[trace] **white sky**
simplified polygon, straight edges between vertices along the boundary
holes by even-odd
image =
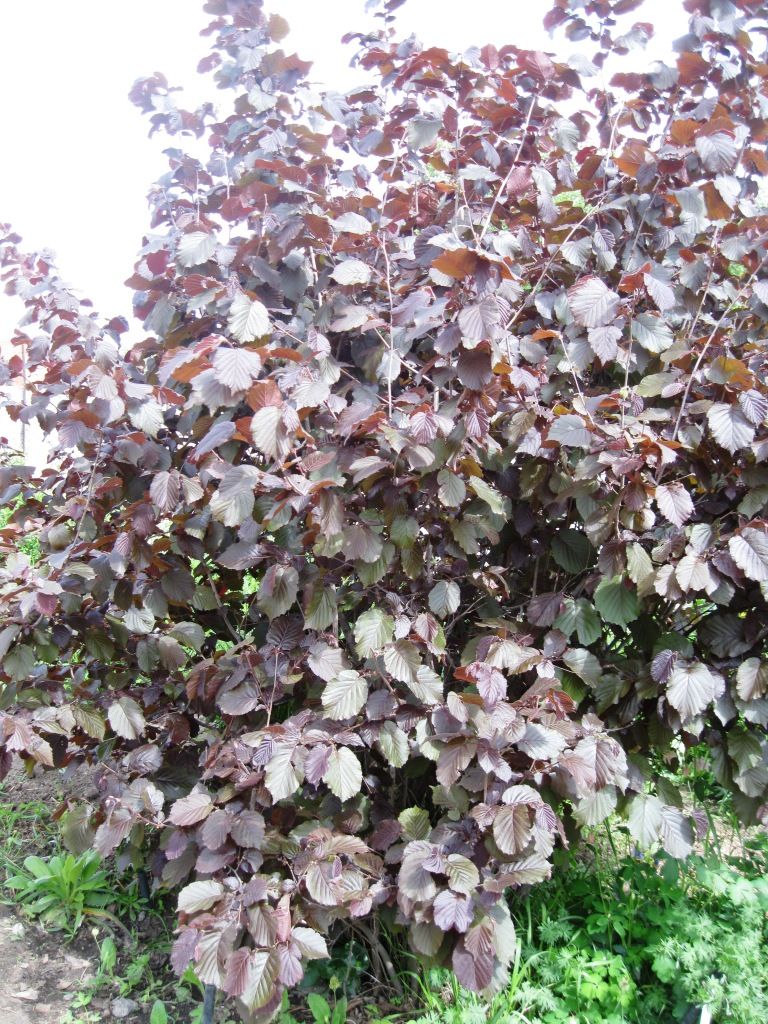
[[[162,137],[147,138],[147,122],[126,96],[134,79],[162,70],[171,84],[184,86],[187,106],[221,95],[196,69],[197,61],[208,53],[208,39],[198,35],[210,19],[202,9],[202,0],[32,0],[0,0],[0,120],[4,149],[0,163],[0,222],[10,222],[29,248],[52,248],[64,279],[90,297],[102,314],[130,316],[131,293],[121,284],[132,272],[134,256],[148,223],[145,195],[152,182],[166,171]],[[491,41],[498,47],[510,42],[531,49],[553,49],[553,44],[540,25],[551,0],[409,0],[396,13],[401,34],[415,33],[424,43],[459,51]],[[292,28],[282,46],[314,62],[312,78],[344,91],[358,80],[339,41],[346,31],[369,28],[374,22],[364,9],[364,0],[270,0],[264,8],[284,15]],[[634,60],[646,68],[651,59],[668,56],[671,41],[686,30],[687,19],[680,0],[649,0],[630,19],[652,21],[657,27],[657,44]],[[20,310],[0,291],[0,344],[3,348]],[[557,39],[558,52],[568,54]]]

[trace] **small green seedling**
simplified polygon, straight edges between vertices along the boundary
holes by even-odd
[[[346,1024],[347,999],[343,996],[337,1000],[333,1009],[324,997],[316,993],[310,993],[307,997],[307,1004],[315,1024]]]

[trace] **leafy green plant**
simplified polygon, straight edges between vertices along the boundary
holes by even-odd
[[[407,1020],[420,1024],[612,1024],[671,1024],[699,1018],[701,1008],[707,1006],[718,1024],[753,1024],[768,1018],[768,878],[765,859],[768,840],[764,834],[749,838],[743,851],[722,861],[716,856],[696,856],[685,868],[668,858],[650,859],[623,853],[614,855],[604,839],[594,848],[595,858],[575,858],[549,882],[542,884],[513,906],[520,941],[511,983],[490,1001],[463,988],[452,973],[436,968],[425,969],[415,977],[416,1010]]]
[[[532,951],[527,960],[522,957],[522,945],[518,944],[507,983],[501,991],[491,998],[476,994],[462,987],[454,973],[441,968],[433,967],[411,976],[414,986],[416,1016],[406,1014],[409,1024],[490,1024],[527,1024],[522,996],[530,987],[527,980],[536,961],[541,954]]]
[[[164,1002],[160,1000],[156,1000],[152,1005],[149,1020],[149,1024],[168,1024],[169,1019]]]
[[[92,977],[88,977],[73,995],[67,1012],[61,1024],[77,1024],[82,1020],[86,1019],[91,1015],[87,1009],[104,986],[108,985],[113,979],[118,958],[117,949],[114,941],[111,937],[107,937],[99,944],[99,957],[98,966]],[[78,1011],[85,1011],[84,1015]]]
[[[669,986],[673,994],[673,1012],[681,1013],[684,1007],[691,1002],[710,1007],[716,1020],[747,1024],[768,1018],[768,931],[766,924],[768,909],[768,877],[746,878],[721,862],[702,862],[697,865],[695,884],[689,892],[687,901],[675,904],[657,934],[656,942],[651,947],[653,973]]]
[[[61,1024],[102,1024],[104,1018],[101,1012],[84,1009],[80,1012],[80,1008],[70,1007],[65,1013],[61,1020]]]
[[[183,1012],[190,1024],[202,1024],[204,1013],[205,984],[201,981],[193,967],[189,964],[182,973],[175,988],[171,1001],[176,1005],[184,1007]],[[233,1024],[231,1018],[227,1016],[220,1024]],[[284,1020],[280,1024],[295,1024],[290,1020]]]
[[[288,992],[284,991],[281,998],[281,1002],[277,1017],[278,1024],[298,1024],[297,1018],[292,1014]]]
[[[30,914],[52,930],[63,930],[73,937],[86,917],[116,920],[105,908],[115,897],[108,872],[102,867],[100,856],[94,851],[88,851],[76,857],[71,854],[58,854],[46,859],[33,855],[24,859],[23,866],[6,879],[5,886],[14,892],[15,898]]]
[[[563,873],[532,894],[524,910],[531,920],[523,956],[531,957],[528,983],[521,991],[531,1013],[545,1024],[569,1020],[570,1013],[585,1021],[623,1021],[651,1024],[655,1020],[683,1021],[693,1006],[708,1006],[717,1021],[730,1024],[751,1024],[768,1016],[768,879],[765,872],[765,837],[755,837],[745,852],[722,861],[715,855],[693,857],[685,867],[664,856],[655,860],[631,855],[611,856],[609,849],[590,862],[574,861]]]
[[[346,1024],[347,998],[342,996],[332,1004],[323,996],[318,993],[310,993],[307,997],[307,1006],[315,1024]]]
[[[32,565],[36,564],[42,556],[42,550],[39,538],[35,535],[26,535],[22,534],[15,540],[15,550],[25,556]],[[24,509],[24,499],[19,497],[13,502],[0,509],[0,530],[10,526],[15,526],[14,519],[14,513]]]
[[[340,991],[348,997],[356,995],[367,980],[372,977],[369,955],[363,944],[354,938],[343,941],[338,941],[329,946],[329,957],[313,961],[308,965],[300,986],[302,990],[316,989],[320,990],[327,989],[333,993]]]
[[[99,970],[97,977],[112,977],[118,960],[117,948],[113,938],[109,936],[100,943]]]

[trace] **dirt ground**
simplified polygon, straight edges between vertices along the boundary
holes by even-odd
[[[21,761],[17,758],[10,771],[3,781],[0,793],[0,803],[46,802],[52,812],[66,796],[78,799],[94,799],[98,794],[93,780],[94,771],[91,767],[78,766],[68,775],[69,769],[60,771],[52,770],[47,771],[38,766],[32,776],[28,775]]]
[[[46,936],[32,924],[20,920],[9,908],[0,906],[0,1021],[4,1024],[60,1024],[67,1012],[68,1005],[80,987],[93,973],[94,961],[79,954],[77,946],[64,947],[60,941]]]

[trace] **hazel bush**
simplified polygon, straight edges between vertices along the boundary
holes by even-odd
[[[0,233],[3,287],[26,306],[0,374],[5,408],[15,421],[39,423],[52,449],[47,468],[0,467],[0,501],[14,510],[0,532],[1,761],[60,768],[99,764],[99,801],[69,806],[63,822],[68,845],[151,867],[156,886],[178,891],[179,929],[171,960],[236,999],[245,1021],[269,1018],[338,921],[401,932],[416,955],[450,964],[466,988],[498,990],[516,946],[506,893],[548,878],[554,849],[604,821],[624,822],[638,846],[685,858],[704,822],[657,770],[671,750],[699,744],[744,821],[766,820],[768,688],[768,374],[765,181],[768,101],[765,6],[757,0],[685,0],[691,23],[671,63],[606,74],[653,34],[637,0],[558,0],[544,20],[567,58],[500,44],[455,54],[396,36],[394,0],[378,4],[379,31],[349,35],[368,83],[344,95],[312,86],[309,66],[283,44],[289,26],[257,0],[208,0],[210,53],[199,65],[221,91],[218,103],[183,111],[162,74],[137,81],[130,97],[170,139],[168,174],[150,192],[151,220],[130,279],[140,339],[127,345],[125,320],[103,318],[66,288],[46,254],[27,254],[8,225]],[[27,537],[39,539],[39,559],[18,551]]]

